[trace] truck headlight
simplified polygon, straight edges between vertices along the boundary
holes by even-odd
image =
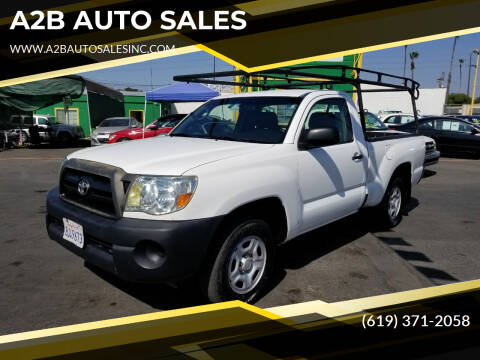
[[[129,211],[142,212],[154,215],[158,215],[170,213],[177,211],[185,207],[189,202],[195,191],[197,184],[197,177],[193,176],[180,176],[176,177],[166,176],[139,176],[129,189],[125,211]]]
[[[114,134],[109,136],[109,140],[111,140],[115,139],[117,135]]]

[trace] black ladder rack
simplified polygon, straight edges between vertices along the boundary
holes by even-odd
[[[251,88],[258,88],[263,90],[282,89],[302,89],[316,87],[320,89],[332,89],[333,85],[346,84],[353,85],[355,89],[343,91],[357,94],[360,115],[362,126],[365,132],[365,125],[362,93],[369,92],[388,92],[405,91],[409,93],[411,97],[414,116],[418,133],[418,119],[415,101],[419,96],[419,83],[409,78],[399,76],[361,68],[343,65],[302,65],[304,66],[286,67],[249,73],[242,70],[236,70],[219,72],[184,75],[177,75],[172,78],[176,81],[237,86]],[[362,84],[375,85],[383,88],[371,89],[362,89]],[[337,74],[331,75],[331,70],[336,70]],[[223,79],[229,76],[233,79]]]

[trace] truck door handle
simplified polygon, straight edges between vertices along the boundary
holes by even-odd
[[[352,160],[361,160],[363,158],[363,154],[359,153],[360,152],[355,152],[353,156],[352,155]]]

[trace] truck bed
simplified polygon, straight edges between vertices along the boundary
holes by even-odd
[[[409,133],[390,130],[380,130],[378,131],[366,131],[365,134],[365,139],[370,142],[388,140],[392,139],[396,139],[408,137],[417,136],[416,134]]]

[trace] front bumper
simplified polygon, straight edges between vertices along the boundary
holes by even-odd
[[[173,282],[191,276],[199,270],[206,256],[209,246],[222,217],[183,221],[148,220],[124,218],[112,219],[101,216],[67,203],[59,198],[58,187],[49,192],[47,199],[47,211],[46,224],[48,233],[51,238],[90,263],[127,281],[140,282]],[[63,239],[63,217],[72,220],[82,225],[84,233],[84,247],[80,248]]]
[[[91,146],[97,146],[107,144],[109,140],[109,136],[92,136],[91,139]]]
[[[438,163],[440,156],[440,152],[438,151],[434,151],[432,152],[426,153],[425,157],[424,166],[430,166],[435,164]]]

